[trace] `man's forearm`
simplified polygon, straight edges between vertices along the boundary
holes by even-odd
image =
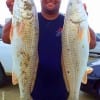
[[[2,36],[2,40],[5,44],[6,43],[10,44],[10,32],[12,21],[13,20],[9,20],[5,25],[3,28]]]
[[[96,44],[96,36],[94,31],[89,27],[90,37],[90,49],[91,49],[95,48]]]

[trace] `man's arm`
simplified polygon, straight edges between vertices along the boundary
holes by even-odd
[[[2,35],[2,41],[5,43],[10,44],[11,43],[10,38],[10,32],[12,20],[11,20],[7,22],[3,28]]]
[[[90,37],[90,49],[94,49],[96,45],[96,36],[94,31],[89,27]]]

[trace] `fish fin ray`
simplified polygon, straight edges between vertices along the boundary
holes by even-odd
[[[91,73],[93,72],[93,68],[89,67],[88,66],[83,76],[82,81],[83,84],[87,84],[87,76]]]
[[[23,30],[25,25],[24,22],[19,23],[17,24],[18,30],[18,36],[20,36],[20,37],[24,34],[21,34]]]
[[[18,84],[18,80],[17,76],[13,71],[12,74],[12,84],[14,85]]]
[[[79,25],[78,36],[78,40],[80,40],[80,42],[83,38],[84,29],[80,26]]]

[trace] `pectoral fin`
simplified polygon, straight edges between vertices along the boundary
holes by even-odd
[[[80,26],[79,25],[78,34],[78,40],[82,41],[81,40],[83,39],[83,35],[84,31],[82,27]]]
[[[87,84],[87,79],[88,81],[87,77],[89,74],[93,72],[93,68],[89,67],[87,67],[87,68],[84,75],[82,79],[82,83],[85,84]]]
[[[90,34],[89,29],[85,30],[85,28],[80,25],[78,31],[78,41],[79,39],[81,41],[84,37],[83,38],[85,31],[87,31],[88,42],[90,43]]]
[[[18,81],[17,76],[13,71],[12,74],[12,84],[14,85],[18,84]]]

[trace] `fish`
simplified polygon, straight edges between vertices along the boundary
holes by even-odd
[[[79,100],[79,96],[81,83],[83,81],[85,84],[86,82],[86,77],[87,67],[88,69],[87,64],[89,55],[89,51],[90,35],[88,25],[88,17],[83,6],[83,4],[81,0],[69,0],[67,8],[65,15],[64,23],[63,28],[61,40],[62,42],[62,71],[65,84],[66,88],[67,89],[69,93],[68,100]],[[85,79],[84,81],[81,79]],[[90,69],[90,71],[89,74],[91,71]]]
[[[12,26],[10,36],[12,52],[12,59],[13,63],[12,70],[12,81],[13,85],[14,85],[18,84],[19,88],[19,96],[20,100],[32,100],[31,93],[34,87],[35,82],[37,73],[38,65],[38,47],[39,29],[39,25],[37,12],[35,4],[33,0],[15,0],[14,3],[13,9],[12,22]]]

